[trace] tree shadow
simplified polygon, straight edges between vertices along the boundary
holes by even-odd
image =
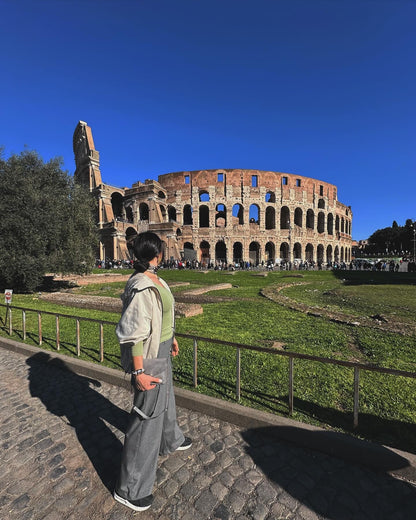
[[[102,385],[99,381],[78,375],[70,370],[61,359],[52,358],[48,353],[40,352],[28,358],[26,362],[29,366],[29,386],[32,397],[36,397],[40,399],[48,411],[67,420],[69,425],[73,427],[80,443],[105,486],[112,492],[114,488],[116,476],[118,472],[121,457],[122,443],[115,433],[106,425],[106,421],[121,433],[125,432],[129,414],[112,403],[92,387],[98,388]]]
[[[413,484],[394,478],[389,472],[403,472],[403,478],[409,475],[405,472],[410,471],[414,480],[416,470],[406,458],[385,447],[356,439],[336,432],[307,430],[289,426],[278,426],[249,429],[241,434],[247,443],[246,451],[256,465],[264,472],[268,479],[276,484],[309,509],[327,519],[336,520],[379,520],[395,518],[413,518],[416,507],[416,491]],[[306,447],[293,446],[293,442]],[[282,497],[284,504],[288,497]]]

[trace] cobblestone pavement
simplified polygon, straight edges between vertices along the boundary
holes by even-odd
[[[58,364],[46,364],[47,353],[39,353],[29,358],[0,348],[0,430],[1,446],[0,485],[0,519],[5,520],[120,520],[138,518],[145,520],[203,520],[216,519],[227,520],[316,519],[351,520],[414,519],[416,512],[416,489],[410,483],[349,464],[344,461],[273,439],[256,430],[242,430],[238,427],[185,409],[178,409],[179,422],[185,433],[195,439],[192,449],[160,458],[154,506],[146,512],[136,513],[114,501],[111,494],[118,469],[124,429],[131,398],[130,391],[60,369]]]

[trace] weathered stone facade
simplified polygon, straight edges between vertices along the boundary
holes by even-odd
[[[123,259],[129,257],[128,242],[138,232],[150,230],[159,234],[166,245],[168,258],[194,258],[203,262],[212,261],[250,261],[254,263],[279,259],[287,261],[302,260],[327,262],[351,260],[351,246],[352,212],[350,207],[339,202],[335,185],[299,175],[270,171],[229,169],[185,171],[160,175],[158,179],[135,183],[131,188],[121,188],[102,183],[100,170],[99,153],[95,150],[91,129],[85,122],[79,121],[74,134],[75,178],[92,192],[97,201],[97,221],[100,231],[100,258]]]

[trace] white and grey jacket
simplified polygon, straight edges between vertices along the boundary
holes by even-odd
[[[121,365],[126,372],[132,371],[132,347],[140,341],[143,341],[143,358],[148,359],[157,358],[161,336],[162,320],[162,301],[156,284],[151,281],[149,277],[142,273],[134,273],[127,282],[124,292],[121,297],[123,304],[122,315],[116,327],[116,334],[119,341],[121,352]],[[174,334],[174,305],[172,305],[172,322],[173,326],[172,335]],[[169,290],[168,286],[164,280],[160,279],[162,285]]]

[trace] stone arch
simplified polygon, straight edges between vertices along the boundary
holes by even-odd
[[[302,259],[302,247],[300,243],[298,242],[297,241],[294,245],[293,250],[293,258],[296,259]]]
[[[217,227],[226,227],[227,223],[226,212],[226,208],[224,204],[221,203],[216,205],[215,225]]]
[[[174,206],[170,205],[168,205],[168,217],[169,221],[176,222],[177,218],[176,208]]]
[[[219,240],[216,244],[215,249],[215,259],[217,262],[220,261],[227,263],[227,250],[225,242],[223,240]]]
[[[189,242],[185,242],[184,245],[183,252],[183,256],[185,260],[194,260],[196,257],[196,251],[194,250],[193,243]]]
[[[314,249],[312,244],[308,243],[305,248],[305,260],[309,262],[312,262],[313,260]]]
[[[209,226],[209,210],[208,206],[204,205],[200,205],[199,210],[199,227],[202,228],[208,228]]]
[[[324,233],[325,231],[325,217],[324,212],[319,212],[318,215],[317,229],[318,233]]]
[[[210,196],[208,192],[209,191],[203,190],[202,189],[199,193],[199,201],[202,202],[209,202],[210,200]]]
[[[271,206],[266,207],[265,218],[265,228],[268,229],[275,229],[276,227],[276,223],[275,208]]]
[[[334,231],[334,223],[333,214],[331,213],[329,213],[327,219],[327,232],[329,235],[333,235]]]
[[[344,248],[345,247],[341,246],[341,250],[340,259],[341,262],[344,262]]]
[[[176,236],[178,237],[182,236],[182,230],[178,227],[176,231]]]
[[[250,223],[251,224],[260,224],[260,210],[258,205],[256,204],[252,204],[249,209]]]
[[[267,191],[266,195],[265,196],[265,202],[270,203],[274,203],[276,202],[276,198],[275,193],[271,191]]]
[[[111,202],[113,213],[115,219],[121,219],[123,216],[123,197],[120,193],[116,192],[113,192],[111,196]]]
[[[289,244],[286,242],[282,242],[280,246],[280,259],[283,261],[287,262],[289,261],[290,251]]]
[[[332,246],[330,245],[328,245],[326,251],[326,259],[327,263],[329,263],[333,261],[332,254]]]
[[[267,261],[273,261],[274,263],[276,256],[276,248],[274,243],[270,241],[266,243],[265,248],[265,256]]]
[[[139,208],[139,220],[142,221],[149,221],[149,206],[145,203],[140,203]]]
[[[334,260],[335,262],[339,262],[339,247],[337,246],[335,247],[334,256]]]
[[[238,225],[244,225],[244,209],[242,205],[240,204],[234,204],[232,211],[233,220],[238,219]]]
[[[315,219],[314,212],[312,209],[308,209],[307,211],[306,218],[306,228],[313,229],[314,229],[314,221]]]
[[[132,223],[134,222],[133,210],[131,206],[127,206],[129,207],[126,207],[126,218],[127,222]]]
[[[162,222],[166,222],[167,214],[166,207],[163,205],[159,205],[162,218]]]
[[[294,224],[300,227],[303,227],[303,212],[301,208],[296,208],[294,214]]]
[[[163,191],[159,191],[158,193],[158,197],[164,199],[166,198],[166,196],[164,192]]]
[[[249,248],[249,255],[250,263],[251,261],[254,265],[258,265],[260,261],[260,245],[258,242],[254,241],[250,243]]]
[[[317,247],[317,262],[323,263],[324,261],[324,246],[321,244],[320,243]]]
[[[210,244],[206,241],[201,241],[199,248],[200,248],[199,254],[200,256],[200,260],[203,265],[207,265],[209,263],[210,259]]]
[[[340,230],[340,220],[338,215],[336,215],[335,224],[335,230],[338,231]]]
[[[344,219],[342,216],[341,221],[341,233],[344,233]]]
[[[137,231],[136,229],[132,227],[128,227],[126,230],[125,237],[127,248],[130,258],[134,258],[133,247],[133,242],[137,235]]]
[[[235,242],[233,245],[233,261],[235,262],[239,262],[243,261],[243,246],[241,242]]]
[[[281,207],[280,216],[280,229],[290,229],[290,212],[288,207],[287,206],[283,206]]]
[[[322,198],[318,200],[318,209],[325,209],[325,203],[324,198],[323,200]]]
[[[191,206],[191,205],[188,204],[184,206],[183,211],[183,224],[186,225],[192,225],[193,221],[193,215],[192,217],[193,210]]]

